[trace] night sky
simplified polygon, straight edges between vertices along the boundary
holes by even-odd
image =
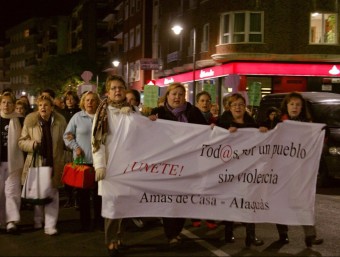
[[[73,7],[75,7],[80,0],[0,0],[0,40],[5,38],[5,31],[9,28],[18,24],[32,17],[46,17],[56,15],[69,15]]]

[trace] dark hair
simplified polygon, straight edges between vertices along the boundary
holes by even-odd
[[[79,106],[78,105],[80,101],[79,96],[78,98],[77,92],[70,90],[66,91],[63,95],[63,99],[65,106],[66,104],[66,98],[69,96],[73,97],[73,99],[74,99],[76,103],[75,102],[75,106]]]
[[[302,102],[302,107],[300,115],[299,113],[299,118],[304,121],[311,121],[311,116],[307,109],[307,106],[306,101],[300,93],[296,92],[292,92],[288,94],[287,94],[283,100],[281,104],[281,115],[289,115],[288,112],[287,106],[291,99],[294,98],[300,99]]]
[[[3,89],[2,94],[5,94],[3,93],[8,92],[13,93],[13,92],[12,88],[10,88],[6,87],[8,88]]]
[[[49,88],[45,89],[40,93],[42,94],[43,93],[47,93],[48,94],[54,99],[56,95],[54,91],[55,90],[53,90]]]
[[[266,117],[268,118],[271,113],[274,112],[278,114],[280,113],[280,110],[277,108],[273,106],[271,107],[269,107],[266,112]]]
[[[207,95],[209,98],[211,102],[211,96],[209,92],[206,91],[203,91],[199,92],[196,96],[196,101],[197,103],[202,95]]]
[[[125,91],[125,94],[132,93],[135,97],[136,100],[139,106],[140,103],[140,94],[138,90],[133,89],[129,89]]]

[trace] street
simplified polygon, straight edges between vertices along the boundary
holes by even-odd
[[[264,240],[265,244],[259,247],[253,246],[249,249],[245,248],[244,242],[245,236],[245,228],[239,223],[235,223],[234,233],[235,237],[235,243],[229,244],[224,244],[224,226],[220,224],[216,230],[209,230],[203,221],[201,227],[196,228],[192,227],[189,218],[182,233],[183,242],[177,249],[169,249],[163,231],[162,225],[159,218],[143,218],[145,224],[144,228],[137,228],[131,220],[127,220],[127,230],[125,242],[126,246],[122,251],[122,256],[240,256],[340,256],[339,240],[340,236],[340,186],[331,188],[319,189],[316,199],[316,215],[318,236],[324,238],[324,243],[313,247],[309,249],[305,247],[303,230],[301,226],[289,226],[289,235],[290,243],[283,246],[277,245],[278,234],[274,224],[256,224],[256,231],[257,237]],[[78,212],[73,208],[61,208],[58,225],[59,232],[58,236],[46,236],[42,230],[33,230],[33,210],[22,210],[22,221],[20,225],[21,231],[20,235],[10,235],[2,231],[0,235],[0,256],[107,256],[104,240],[104,232],[99,230],[93,232],[83,233],[74,232],[79,228]],[[63,197],[61,197],[61,206],[63,206]]]

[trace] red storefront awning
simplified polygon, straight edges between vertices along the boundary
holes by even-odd
[[[286,76],[311,76],[332,77],[330,76],[340,77],[340,72],[336,65],[340,68],[340,64],[326,63],[310,64],[312,63],[275,63],[265,62],[261,63],[249,62],[235,62],[211,67],[198,70],[195,71],[195,81],[214,78],[224,76],[231,74],[243,75]],[[161,78],[156,80],[156,85],[161,86],[165,86],[173,82],[181,82],[183,83],[193,81],[193,73],[190,72],[180,74]]]

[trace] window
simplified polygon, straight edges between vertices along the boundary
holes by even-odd
[[[134,79],[135,81],[139,81],[140,79],[140,62],[139,60],[135,62],[134,69]]]
[[[194,46],[195,44],[194,40],[196,40],[196,37],[195,33],[196,33],[195,29],[191,29],[190,34],[190,44],[188,48],[188,56],[193,56],[194,50]]]
[[[221,27],[222,31],[221,36],[221,43],[263,43],[263,12],[252,12],[248,11],[246,12],[238,12],[226,13],[221,15]]]
[[[130,3],[130,16],[133,16],[135,13],[135,0],[131,0]]]
[[[130,44],[129,45],[129,49],[133,49],[135,44],[135,37],[134,39],[135,32],[133,27],[131,30],[130,28],[130,32],[129,35],[130,33],[129,40]]]
[[[137,25],[136,28],[136,34],[135,45],[136,47],[140,45],[141,43],[141,25]]]
[[[128,45],[129,47],[128,41],[129,43],[128,37],[128,33],[125,33],[124,36],[124,52],[127,52],[128,50]]]
[[[141,0],[136,0],[136,12],[137,12],[141,11],[142,6],[141,5]]]
[[[337,44],[337,15],[332,13],[312,13],[310,17],[310,43],[313,44]]]
[[[189,3],[189,8],[192,9],[197,8],[197,0],[190,0]]]
[[[203,39],[201,43],[201,52],[207,52],[209,49],[209,23],[208,23],[203,26]]]
[[[125,10],[125,20],[127,20],[129,16],[129,0],[126,0],[125,3],[124,12]]]
[[[129,63],[129,72],[128,70],[129,74],[129,77],[128,82],[132,82],[135,81],[135,70],[134,63]]]

